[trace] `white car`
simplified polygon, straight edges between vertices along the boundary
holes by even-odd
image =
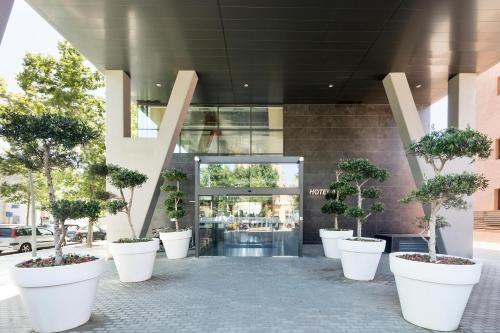
[[[32,226],[5,224],[0,224],[0,252],[9,251],[30,252],[32,249]],[[37,248],[50,247],[54,246],[54,237],[53,232],[45,228],[37,227],[37,235],[36,240],[37,244]]]

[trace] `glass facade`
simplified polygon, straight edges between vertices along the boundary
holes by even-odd
[[[191,153],[225,155],[283,155],[283,108],[279,106],[205,106],[192,105],[189,109],[185,119],[176,150],[177,153]],[[165,111],[165,107],[143,105],[139,105],[137,113],[137,137],[156,137],[159,125]]]

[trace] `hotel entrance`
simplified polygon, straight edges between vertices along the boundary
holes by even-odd
[[[202,256],[301,256],[302,248],[302,159],[295,157],[244,156],[246,157],[197,157],[195,171],[196,221],[195,225],[196,255]]]

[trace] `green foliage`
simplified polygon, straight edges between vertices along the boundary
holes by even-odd
[[[384,211],[385,209],[384,204],[381,202],[374,202],[370,207],[370,211],[373,213],[380,213]]]
[[[187,175],[183,171],[173,168],[169,168],[164,170],[161,174],[166,184],[162,185],[161,190],[166,193],[166,198],[164,202],[165,210],[169,218],[175,220],[175,224],[176,230],[180,230],[180,221],[186,214],[184,207],[184,199],[185,193],[180,190],[180,182],[187,180]]]
[[[87,218],[92,222],[96,222],[99,218],[101,213],[102,207],[100,202],[95,200],[90,200],[92,201],[87,201],[84,206],[84,215],[83,217]]]
[[[477,158],[488,158],[491,152],[491,147],[492,141],[485,135],[477,131],[470,128],[465,129],[448,128],[438,131],[433,131],[423,137],[417,142],[410,144],[407,148],[408,154],[419,156],[424,158],[429,164],[435,159],[439,159],[446,161],[462,157]]]
[[[343,215],[347,209],[348,207],[346,203],[332,199],[329,199],[321,208],[322,213],[327,214]]]
[[[201,169],[200,174],[200,186],[209,187],[276,187],[279,179],[279,175],[277,170],[275,170],[271,164],[261,163],[262,164],[238,165],[232,170],[226,165],[218,164],[209,164]]]
[[[119,189],[135,188],[140,186],[146,182],[148,178],[147,176],[137,171],[132,170],[118,166],[114,165],[108,165],[108,177],[110,184]]]
[[[381,189],[374,187],[368,187],[362,189],[362,197],[365,198],[372,199],[376,199],[380,197],[381,193]]]
[[[438,175],[431,179],[425,181],[422,186],[401,199],[400,202],[407,203],[414,201],[418,201],[425,204],[429,204],[438,201],[446,208],[467,209],[467,203],[464,198],[471,195],[478,190],[482,190],[486,189],[488,185],[488,181],[484,176],[470,173],[463,173],[459,174]]]
[[[381,182],[385,181],[389,178],[389,174],[388,170],[379,168],[374,165],[367,159],[357,158],[352,159],[343,159],[337,164],[337,168],[342,172],[340,179],[341,181],[350,182],[362,182],[366,180],[375,180]]]
[[[120,212],[124,212],[128,204],[125,200],[119,199],[113,199],[115,200],[111,200],[106,203],[106,208],[108,211],[110,213],[114,215]]]
[[[366,213],[362,208],[354,207],[348,207],[345,212],[345,215],[356,219],[361,219],[362,221],[365,217]],[[359,234],[358,237],[361,237]]]
[[[77,219],[85,217],[87,205],[86,201],[78,200],[69,200],[64,199],[60,200],[57,200],[51,203],[50,208],[51,213],[55,219],[63,222],[69,219]]]

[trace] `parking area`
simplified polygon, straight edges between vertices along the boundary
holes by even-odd
[[[235,258],[225,257],[189,258],[181,260],[167,260],[162,252],[158,254],[152,280],[140,283],[126,284],[119,281],[113,262],[107,260],[105,272],[100,282],[96,303],[90,322],[70,332],[371,332],[429,332],[406,322],[401,316],[394,279],[388,268],[388,257],[384,254],[375,280],[371,282],[357,282],[343,278],[340,261],[323,258],[321,246],[306,246],[304,258]],[[485,262],[481,284],[475,287],[458,332],[477,333],[482,332],[491,333],[500,331],[500,289],[500,252],[485,248],[476,250],[476,255]],[[8,298],[0,289],[0,332],[31,332],[29,323],[23,310],[21,301],[14,290]],[[0,257],[0,286],[12,290],[7,278],[7,267],[20,260],[28,254]],[[104,255],[106,251],[104,243],[100,243],[91,251],[99,255]],[[70,246],[73,252],[87,251],[84,246]]]

